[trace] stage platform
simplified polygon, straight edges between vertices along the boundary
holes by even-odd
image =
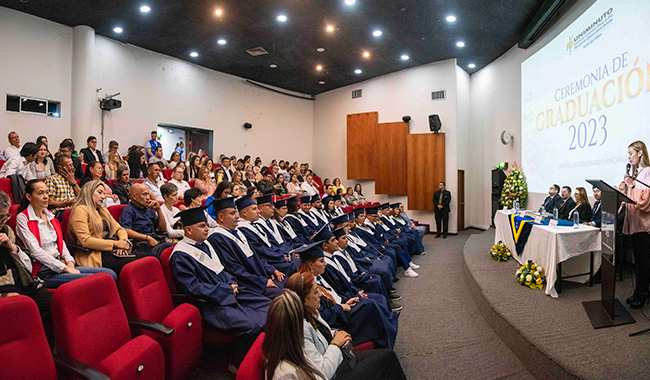
[[[472,235],[464,246],[465,277],[472,296],[482,315],[497,334],[515,354],[532,375],[540,379],[582,378],[587,379],[650,379],[650,333],[630,338],[628,334],[650,327],[650,322],[643,313],[650,318],[650,306],[639,310],[629,309],[637,323],[623,326],[594,330],[581,303],[600,299],[600,284],[592,286],[567,282],[563,282],[563,291],[556,300],[546,295],[543,290],[535,290],[519,285],[514,278],[518,265],[517,261],[499,262],[493,261],[488,252],[494,241],[494,228],[483,233]],[[632,293],[632,274],[626,271],[624,280],[616,283],[618,299],[622,302]]]

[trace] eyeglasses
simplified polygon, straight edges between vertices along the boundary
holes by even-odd
[[[10,219],[11,218],[11,214],[9,213],[7,213],[3,215],[0,215],[0,224],[3,223],[4,223]]]

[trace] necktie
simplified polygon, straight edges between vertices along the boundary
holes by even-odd
[[[198,242],[194,244],[195,247],[199,249],[206,254],[211,258],[212,258],[210,252],[210,251],[206,243],[205,242],[201,243],[198,243]]]
[[[266,220],[266,222],[265,220],[266,224],[270,230],[273,230],[273,228],[270,220]]]
[[[242,241],[237,232],[237,230],[229,230],[232,234],[235,237],[239,240]]]

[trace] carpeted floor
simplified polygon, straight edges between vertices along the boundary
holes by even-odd
[[[520,361],[498,337],[479,313],[463,275],[464,265],[463,248],[468,238],[479,231],[471,230],[443,239],[435,239],[433,234],[425,235],[424,244],[427,254],[415,257],[415,262],[423,266],[418,271],[420,278],[412,279],[400,275],[401,280],[395,284],[402,295],[404,308],[400,317],[399,331],[395,350],[409,379],[532,379]],[[222,355],[215,351],[207,351],[198,367],[191,376],[195,380],[220,379],[234,379],[234,376],[224,371]]]

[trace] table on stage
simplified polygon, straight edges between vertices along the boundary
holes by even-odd
[[[510,249],[514,258],[522,265],[528,260],[533,260],[536,264],[541,265],[546,275],[546,282],[545,293],[557,299],[558,295],[555,285],[557,278],[557,265],[561,263],[562,278],[576,274],[590,272],[591,256],[593,256],[593,275],[601,265],[601,258],[599,252],[601,248],[601,236],[600,229],[591,226],[581,225],[577,229],[572,227],[554,227],[538,225],[533,226],[521,256],[517,254],[512,231],[509,220],[509,211],[499,210],[495,216],[494,223],[496,228],[495,243],[501,241]],[[588,274],[583,276],[573,277],[567,280],[584,283],[589,280]]]

